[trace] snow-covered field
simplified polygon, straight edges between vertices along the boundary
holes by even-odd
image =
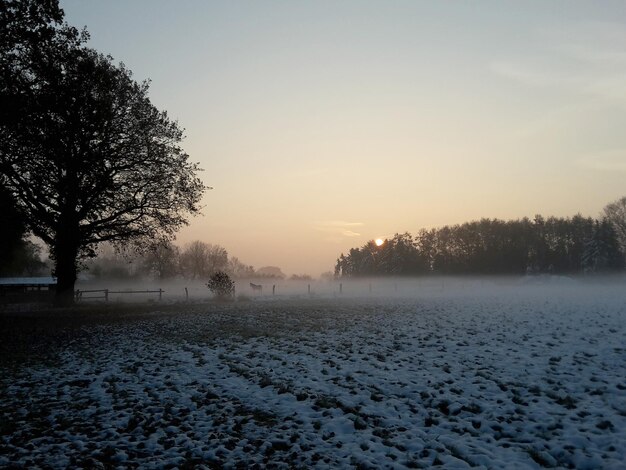
[[[119,305],[113,318],[31,332],[33,345],[2,359],[0,373],[0,467],[243,468],[427,468],[438,464],[448,468],[626,468],[626,294],[618,290],[572,286],[553,289],[523,286],[509,289],[477,289],[400,298],[260,299],[230,304],[199,304],[125,315]],[[22,324],[19,334],[29,336]]]

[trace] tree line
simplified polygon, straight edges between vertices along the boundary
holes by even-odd
[[[87,261],[84,266],[84,273],[88,276],[100,279],[141,279],[150,278],[161,280],[180,278],[205,281],[218,272],[226,273],[231,277],[237,279],[250,278],[281,279],[286,277],[279,268],[270,266],[263,267],[256,269],[252,266],[244,263],[234,256],[230,256],[225,248],[217,244],[212,244],[197,240],[180,247],[169,241],[164,241],[153,244],[140,252],[121,252],[110,245],[105,245],[100,248],[97,258]]]
[[[517,275],[533,273],[573,274],[616,272],[625,268],[626,240],[626,197],[607,206],[603,216],[599,219],[577,215],[570,217],[547,217],[537,216],[533,219],[525,218],[514,220],[485,219],[427,230],[422,228],[415,237],[409,233],[397,234],[386,240],[379,247],[373,240],[338,257],[335,267],[335,277],[357,277],[395,275],[400,276],[433,274],[460,275]]]

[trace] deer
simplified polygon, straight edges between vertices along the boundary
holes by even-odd
[[[257,292],[262,293],[262,285],[258,285],[253,283],[250,283],[250,287],[252,288],[253,292]]]

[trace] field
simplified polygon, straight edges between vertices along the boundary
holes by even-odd
[[[448,468],[623,468],[626,460],[626,293],[624,288],[522,285],[503,287],[495,286],[423,292],[413,295],[353,298],[335,297],[265,297],[226,304],[213,303],[94,306],[91,311],[5,314],[1,317],[0,424],[0,467],[178,468],[427,468],[438,465]]]

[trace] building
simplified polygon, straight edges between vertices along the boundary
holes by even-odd
[[[38,301],[47,301],[55,294],[57,282],[55,277],[12,277],[10,278],[0,278],[0,303],[4,303]]]

